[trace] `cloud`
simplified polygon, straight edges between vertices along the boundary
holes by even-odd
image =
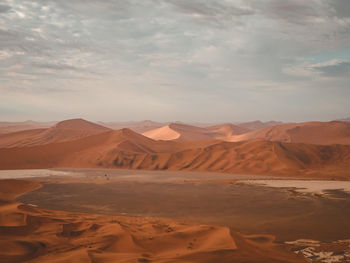
[[[11,8],[12,7],[7,5],[1,4],[0,5],[0,13],[4,13],[8,12]]]
[[[350,35],[350,21],[347,10],[349,1],[345,0],[258,0],[211,0],[151,0],[147,1],[129,0],[76,0],[66,1],[50,0],[42,1],[4,0],[0,6],[0,86],[6,95],[0,97],[0,104],[4,101],[18,105],[28,97],[33,104],[49,107],[55,112],[60,112],[56,99],[75,105],[70,110],[77,114],[83,111],[87,114],[97,118],[150,119],[166,120],[173,119],[183,120],[194,118],[198,121],[229,120],[276,118],[293,120],[309,118],[318,112],[325,118],[349,111],[350,107],[344,100],[348,83],[346,76],[350,57],[346,57]],[[318,90],[319,102],[330,97],[329,104],[337,105],[337,112],[325,112],[321,104],[313,103],[314,113],[307,109],[313,99],[315,90]],[[293,107],[276,102],[287,98],[287,94],[300,102],[300,108],[305,110],[297,115]],[[319,61],[331,61],[336,59],[336,63],[322,66]]]
[[[329,3],[332,8],[334,8],[334,10],[337,16],[341,18],[349,18],[350,16],[350,1],[346,0],[333,0]]]
[[[325,62],[312,65],[313,69],[319,72],[323,75],[329,77],[346,77],[350,80],[350,61],[346,61],[337,59]]]

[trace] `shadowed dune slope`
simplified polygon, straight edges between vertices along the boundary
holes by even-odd
[[[303,143],[324,145],[335,144],[350,144],[350,122],[345,122],[333,121],[331,122],[309,122],[294,124],[287,124],[270,127],[240,135],[235,135],[230,138],[230,141],[243,141],[255,139],[260,139],[272,141],[276,141],[298,143]]]
[[[109,131],[110,129],[82,119],[73,119],[60,122],[50,128],[42,129],[27,130],[18,132],[11,133],[0,135],[0,148],[7,148],[16,147],[31,146],[47,144],[59,142],[69,141],[85,137],[104,132]]]
[[[332,145],[324,146],[320,145],[296,144],[266,141],[220,142],[211,140],[195,142],[156,141],[136,133],[128,129],[123,129],[118,131],[111,131],[73,141],[31,147],[0,149],[0,169],[48,168],[53,167],[119,168],[136,169],[167,170],[210,171],[217,172],[255,174],[275,174],[298,175],[313,174],[350,177],[350,146],[344,145]]]

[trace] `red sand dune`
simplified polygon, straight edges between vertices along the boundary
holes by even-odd
[[[67,142],[55,143],[30,147],[0,149],[0,169],[48,168],[53,167],[118,168],[138,169],[171,170],[206,171],[234,173],[304,175],[309,174],[343,177],[350,178],[350,146],[344,145],[329,145],[325,146],[317,145],[260,141],[234,142],[219,142],[213,140],[194,142],[155,141],[128,129],[124,129],[117,131],[110,131],[76,140]]]
[[[286,124],[270,127],[240,135],[235,135],[230,138],[230,141],[243,141],[255,139],[260,139],[272,141],[276,141],[296,143],[303,143],[324,145],[335,144],[350,144],[350,122],[345,122],[333,121],[331,122],[310,122],[290,124]]]
[[[27,146],[41,145],[46,144],[57,142],[69,141],[85,137],[104,132],[108,131],[110,129],[82,119],[73,119],[60,122],[49,128],[45,129],[40,129],[28,130],[0,135],[0,148],[20,147]]]

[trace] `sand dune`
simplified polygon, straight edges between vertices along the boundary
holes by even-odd
[[[342,122],[334,121],[332,122],[310,122],[291,124],[286,124],[270,127],[240,135],[235,135],[230,138],[230,141],[242,141],[256,139],[261,139],[265,140],[286,142],[316,144],[324,145],[335,144],[350,144],[350,122]]]
[[[0,148],[18,147],[40,145],[58,142],[68,141],[96,134],[110,130],[111,129],[87,121],[82,119],[73,119],[60,122],[49,128],[44,129],[40,129],[28,130],[17,132],[0,135]]]
[[[232,173],[304,175],[314,174],[350,178],[350,146],[342,145],[330,145],[326,146],[316,145],[262,141],[230,142],[219,142],[214,140],[191,142],[157,141],[153,140],[127,129],[116,131],[110,131],[69,142],[56,143],[38,146],[18,148],[0,149],[0,169],[7,169],[45,168],[56,167],[118,168],[137,169],[207,171]]]

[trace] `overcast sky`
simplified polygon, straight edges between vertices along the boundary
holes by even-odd
[[[59,120],[81,116],[90,120],[119,121],[151,119],[157,121],[194,121],[207,122],[261,120],[303,121],[310,120],[329,120],[350,116],[350,0],[137,0],[0,0],[0,120]]]

